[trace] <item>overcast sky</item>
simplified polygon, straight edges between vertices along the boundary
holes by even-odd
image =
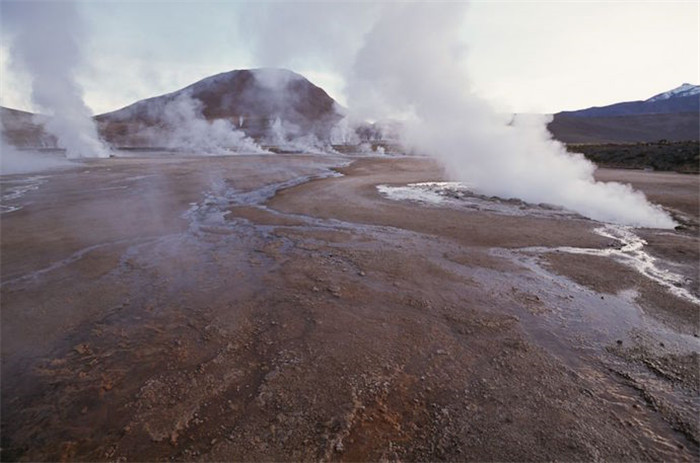
[[[465,13],[462,39],[467,45],[466,61],[470,71],[472,91],[493,101],[500,110],[518,112],[551,112],[646,98],[686,82],[700,83],[700,1],[667,1],[647,2],[483,1],[471,2]],[[249,3],[225,1],[94,1],[79,4],[88,32],[84,65],[79,71],[79,80],[84,89],[86,103],[96,114],[116,109],[138,100],[179,89],[202,78],[228,70],[264,66],[286,67],[301,73],[345,104],[343,78],[377,11],[386,6],[375,3]],[[10,62],[8,34],[2,34],[0,53],[0,105],[33,111],[26,76]]]

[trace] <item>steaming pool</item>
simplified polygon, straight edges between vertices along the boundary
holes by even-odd
[[[438,205],[511,216],[560,217],[580,217],[575,213],[554,205],[542,204],[536,205],[517,199],[504,199],[494,196],[483,195],[475,192],[474,187],[468,184],[460,182],[424,182],[420,183],[414,183],[403,186],[377,185],[377,189],[386,198],[394,200],[406,200],[431,205]]]

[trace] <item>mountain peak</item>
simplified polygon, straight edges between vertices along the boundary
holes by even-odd
[[[274,125],[278,121],[297,135],[310,134],[321,140],[329,139],[331,129],[342,116],[339,105],[322,89],[313,84],[300,74],[281,68],[259,68],[234,70],[210,76],[174,92],[139,101],[119,110],[97,116],[97,120],[104,128],[106,140],[122,145],[130,143],[129,127],[139,130],[162,127],[178,106],[172,103],[182,97],[195,102],[196,109],[208,122],[220,119],[228,121],[251,138],[263,139],[277,132]],[[124,133],[124,139],[119,138],[118,129]]]
[[[666,92],[661,93],[654,96],[645,101],[650,102],[665,100],[671,98],[686,97],[700,94],[700,86],[687,83],[683,83],[682,85]]]

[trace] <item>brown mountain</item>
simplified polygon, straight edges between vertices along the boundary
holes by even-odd
[[[322,140],[328,140],[332,126],[342,118],[340,106],[324,91],[299,74],[283,69],[255,69],[251,70],[235,70],[206,78],[180,90],[167,94],[139,101],[122,109],[97,116],[100,132],[107,141],[117,145],[128,144],[129,138],[146,129],[165,125],[173,118],[172,112],[178,110],[177,102],[186,99],[194,102],[196,111],[209,121],[219,119],[227,120],[236,128],[243,131],[249,136],[259,140],[269,135],[275,124],[284,126],[284,130],[299,135],[312,134]]]

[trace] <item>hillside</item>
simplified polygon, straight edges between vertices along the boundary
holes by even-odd
[[[595,107],[574,111],[566,111],[558,113],[563,116],[576,117],[607,117],[637,115],[648,114],[673,114],[691,112],[697,112],[700,108],[700,98],[694,94],[687,96],[675,96],[668,98],[657,100],[652,98],[648,100],[627,102],[618,103],[602,107]]]
[[[595,107],[574,111],[566,111],[555,114],[553,120],[548,127],[556,139],[568,143],[635,143],[662,140],[675,141],[696,140],[700,139],[700,86],[685,84],[642,101],[623,102],[601,107]]]
[[[131,145],[139,133],[143,134],[145,129],[162,126],[172,122],[174,112],[181,111],[182,99],[194,102],[193,109],[207,120],[224,120],[256,140],[290,134],[295,136],[312,135],[322,140],[329,140],[331,128],[342,118],[339,105],[322,89],[314,85],[301,75],[282,69],[256,69],[252,70],[237,70],[219,74],[202,80],[175,92],[139,101],[122,109],[97,116],[100,132],[108,142],[119,145]]]
[[[569,145],[568,150],[581,153],[587,158],[601,167],[637,169],[649,169],[663,171],[673,171],[685,173],[700,173],[700,143],[696,141],[683,141],[681,142],[666,142],[623,144],[595,144]]]
[[[41,123],[42,116],[27,112],[4,107],[0,106],[0,120],[4,139],[12,145],[22,148],[52,148],[56,146],[56,138],[45,131]]]
[[[281,69],[255,69],[230,71],[206,78],[175,92],[139,101],[119,110],[96,116],[100,135],[113,146],[124,147],[170,146],[174,138],[177,143],[201,146],[213,137],[222,137],[221,145],[240,142],[243,134],[268,147],[288,145],[288,149],[301,151],[323,144],[363,143],[378,144],[397,144],[395,123],[385,122],[347,127],[345,137],[333,136],[333,128],[342,117],[343,110],[325,91],[294,72]],[[700,140],[700,86],[685,84],[645,100],[557,113],[548,127],[555,138],[569,144],[620,144]],[[39,116],[26,112],[0,107],[5,139],[18,147],[47,148],[56,146],[56,139],[44,131]]]
[[[557,114],[548,126],[549,131],[553,134],[555,138],[566,143],[628,143],[651,142],[661,140],[677,141],[694,140],[699,140],[700,117],[696,113],[662,114],[653,114],[607,117],[573,117]]]

